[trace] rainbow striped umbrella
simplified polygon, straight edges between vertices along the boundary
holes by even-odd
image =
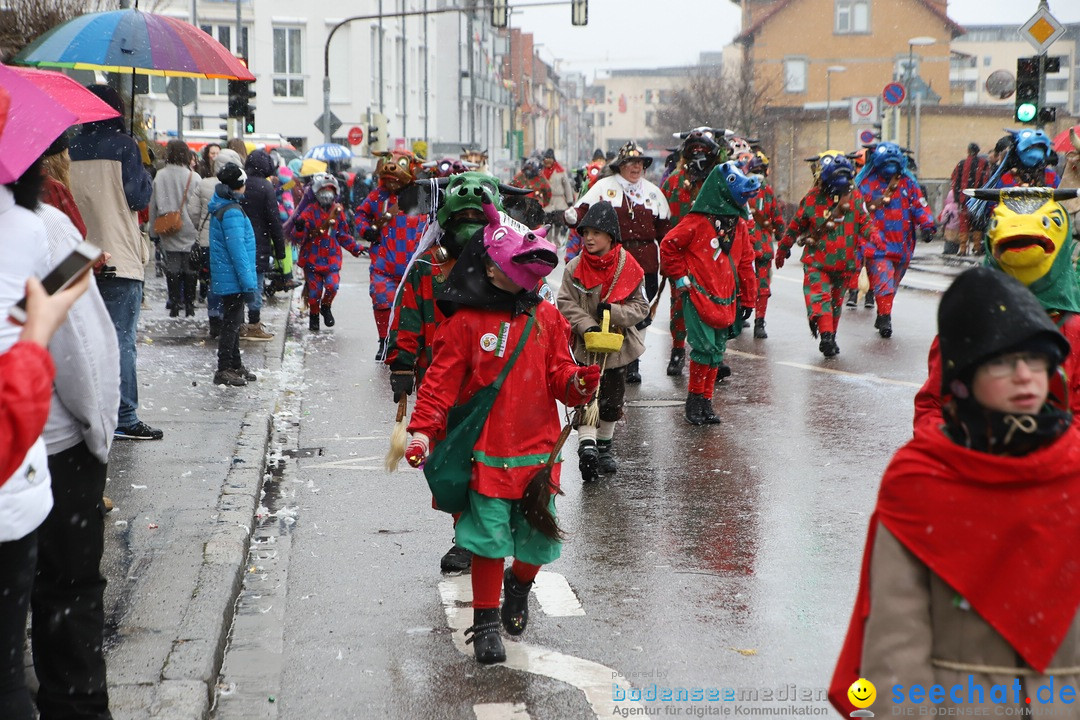
[[[248,69],[219,42],[193,25],[178,19],[131,9],[90,13],[75,18],[48,31],[36,39],[14,57],[12,64],[169,76],[247,80],[255,79]]]

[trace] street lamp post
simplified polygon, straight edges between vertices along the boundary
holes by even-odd
[[[936,39],[929,36],[918,36],[908,39],[909,51],[908,62],[906,70],[906,84],[905,108],[907,119],[906,143],[905,147],[910,148],[911,144],[911,130],[912,126],[911,117],[911,111],[912,81],[914,77],[913,68],[913,46],[928,46],[936,43]]]
[[[831,74],[846,71],[846,66],[835,65],[826,68],[827,93],[826,102],[826,148],[831,150]]]

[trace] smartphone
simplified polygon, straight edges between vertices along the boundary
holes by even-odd
[[[64,289],[74,282],[94,265],[102,255],[102,250],[89,242],[83,241],[42,279],[42,284],[46,292],[52,295]],[[9,317],[20,325],[26,323],[26,298],[25,296],[9,309]]]

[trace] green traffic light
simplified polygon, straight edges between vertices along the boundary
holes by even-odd
[[[1027,123],[1033,121],[1036,115],[1037,111],[1035,104],[1031,103],[1022,103],[1016,107],[1016,119],[1021,122]]]
[[[245,133],[253,133],[255,132],[255,128],[254,123],[249,122],[245,124]]]

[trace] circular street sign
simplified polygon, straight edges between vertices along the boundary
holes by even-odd
[[[362,127],[354,126],[349,131],[347,135],[347,140],[350,145],[358,145],[362,143],[364,135]]]
[[[1014,75],[1006,70],[997,70],[990,74],[986,79],[985,86],[987,93],[999,99],[1003,100],[1010,97],[1015,93],[1016,87],[1016,83]]]
[[[874,104],[872,100],[868,98],[860,98],[855,105],[855,114],[861,118],[869,118],[872,116],[874,109]]]
[[[166,93],[170,101],[175,105],[182,107],[186,106],[194,102],[196,98],[196,82],[194,78],[186,77],[174,77],[169,80],[166,89]]]
[[[906,95],[905,89],[903,85],[897,82],[893,82],[886,85],[883,91],[882,96],[885,103],[892,106],[898,105],[903,102]]]
[[[873,143],[876,139],[875,134],[873,130],[866,129],[861,131],[859,135],[859,140],[861,144],[869,144]]]

